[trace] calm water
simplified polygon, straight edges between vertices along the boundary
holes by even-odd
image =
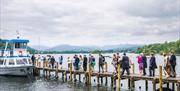
[[[100,85],[102,86],[97,87],[96,78],[92,78],[92,84],[91,86],[87,86],[84,84],[83,75],[80,83],[79,81],[75,83],[69,82],[64,82],[61,78],[61,74],[59,74],[59,78],[60,77],[57,81],[53,76],[49,79],[44,78],[42,75],[39,77],[35,77],[33,81],[31,78],[31,80],[26,77],[14,77],[10,76],[6,77],[4,76],[0,76],[0,91],[113,91],[112,87],[111,89],[110,78],[108,78],[108,84],[106,87],[104,83]],[[63,68],[67,68],[67,64],[64,60],[68,57],[73,57],[74,55],[75,54],[57,54],[53,56],[55,56],[57,61],[58,61],[58,57],[61,55],[64,57]],[[139,87],[141,87],[141,91],[145,91],[145,81],[136,81],[135,88],[136,91],[139,91]],[[131,59],[134,64],[135,62],[135,73],[138,73],[138,67],[136,58],[137,54],[127,54]],[[111,72],[113,71],[113,67],[111,64],[112,59],[110,58],[106,58],[106,62],[108,63],[108,71]],[[159,55],[156,55],[157,65],[163,65],[163,57]],[[180,56],[177,56],[177,64],[178,66],[176,68],[177,71],[177,75],[180,76]],[[128,87],[127,80],[123,80],[121,81],[123,90],[126,91],[125,89],[129,88]],[[152,91],[152,82],[149,81],[149,91]],[[95,70],[98,70],[98,63],[96,63]],[[106,56],[112,56],[112,54],[103,54]],[[97,61],[98,59],[98,55],[94,55],[96,59]],[[156,74],[158,74],[158,69],[156,69]],[[149,64],[149,60],[148,58],[148,62]],[[147,68],[147,72],[148,74],[148,70]],[[84,55],[83,53],[82,55]],[[95,83],[94,81],[95,79]],[[77,77],[78,79],[78,76]],[[157,86],[158,88],[158,85]]]

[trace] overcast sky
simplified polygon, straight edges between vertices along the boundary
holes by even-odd
[[[1,37],[6,38],[12,38],[16,33],[17,29],[23,37],[28,39],[31,41],[30,45],[38,45],[38,40],[39,36],[41,45],[50,46],[55,46],[60,44],[83,45],[97,45],[101,46],[104,45],[127,44],[146,44],[160,42],[169,41],[173,41],[178,39],[180,35],[180,0],[0,0],[0,31]]]

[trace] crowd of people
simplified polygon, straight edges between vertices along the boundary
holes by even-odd
[[[95,68],[96,63],[98,63],[99,71],[97,72],[104,72],[104,66],[106,62],[105,57],[110,57],[108,56],[104,56],[101,54],[99,54],[99,58],[97,62],[95,58],[92,54],[88,54],[90,55],[75,55],[71,58],[72,57],[67,57],[67,59],[64,59],[62,55],[58,57],[58,61],[55,60],[55,57],[50,55],[40,57],[42,56],[38,55],[38,57],[35,57],[35,55],[32,55],[31,59],[33,63],[33,65],[35,65],[35,61],[41,61],[46,62],[46,60],[49,64],[49,67],[54,68],[58,67],[57,66],[56,62],[57,63],[59,64],[61,69],[62,69],[63,61],[67,61],[68,67],[69,70],[72,64],[74,68],[74,70],[80,70],[87,71],[88,68],[87,68],[89,64],[91,70],[94,71],[94,66]],[[146,54],[140,53],[137,57],[138,68],[139,70],[139,75],[144,76],[142,75],[147,75],[146,69],[149,67],[149,76],[155,76],[155,69],[157,69],[156,58],[154,54],[153,53],[149,56],[144,55]],[[124,75],[125,70],[128,76],[129,74],[130,76],[130,70],[132,63],[133,65],[132,60],[125,54],[127,53],[123,53],[123,54],[121,57],[119,53],[116,53],[112,55],[114,56],[109,58],[112,58],[112,62],[111,62],[114,68],[114,72],[112,73],[117,74],[118,72],[118,64],[120,64],[120,66],[122,69],[121,75]],[[174,77],[176,76],[176,72],[175,68],[176,64],[176,57],[172,51],[170,54],[170,55],[164,53],[164,61],[163,70],[166,76],[169,77]],[[148,60],[149,58],[149,65],[147,64]],[[135,59],[133,62],[136,62]]]

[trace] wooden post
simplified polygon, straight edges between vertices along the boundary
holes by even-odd
[[[97,76],[97,85],[99,85],[99,73],[95,76]]]
[[[118,66],[118,89],[120,89],[120,84],[121,78],[120,65],[119,63]]]
[[[177,83],[178,87],[177,85],[177,91],[180,91],[180,81],[178,81]]]
[[[89,84],[91,84],[91,65],[89,63],[89,74],[88,72],[89,78]]]
[[[131,84],[130,86],[131,82],[130,84],[130,79],[128,79],[128,89],[131,89]]]
[[[145,87],[146,91],[148,90],[148,80],[145,80]]]
[[[108,72],[108,65],[106,61],[105,66],[105,72]],[[108,83],[107,79],[108,80],[107,76],[106,75],[105,80],[105,85],[109,84]]]
[[[117,79],[115,74],[113,78],[114,86],[113,84],[114,88],[116,88],[116,79]]]
[[[79,74],[79,82],[81,82],[81,74]]]
[[[156,91],[156,79],[154,79],[152,83],[153,83],[153,91]]]
[[[173,81],[172,86],[172,90],[175,91],[175,83]]]
[[[50,72],[50,68],[48,68],[49,76],[50,77],[51,76]]]
[[[159,91],[162,91],[162,65],[160,65],[159,68]]]
[[[70,81],[72,81],[72,63],[70,63]]]
[[[134,76],[135,73],[135,67],[133,62],[132,67],[132,72]],[[132,87],[135,88],[135,82],[133,77],[132,80]]]
[[[65,71],[64,73],[65,77],[65,81],[67,81],[67,72]]]
[[[64,72],[62,72],[62,79],[64,82]]]
[[[76,70],[74,70],[74,82],[76,82]]]
[[[135,87],[135,85],[134,82],[135,84],[134,79],[132,76],[130,79],[130,89],[136,88]]]
[[[57,61],[56,69],[56,73],[55,74],[57,79],[58,77],[58,63]]]
[[[114,84],[113,80],[114,78],[113,77],[115,76],[112,76],[111,79],[111,87],[113,87],[113,82]]]
[[[169,83],[167,83],[167,89],[169,89]]]

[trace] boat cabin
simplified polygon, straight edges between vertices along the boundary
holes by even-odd
[[[18,39],[14,39],[10,40],[0,40],[0,66],[11,66],[24,65],[28,65],[30,60],[30,57],[28,52],[27,51],[27,44],[29,41],[30,40]]]

